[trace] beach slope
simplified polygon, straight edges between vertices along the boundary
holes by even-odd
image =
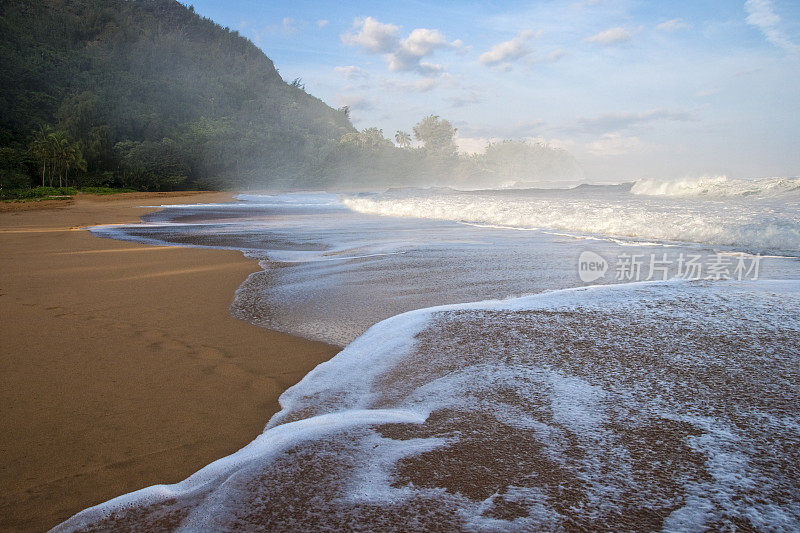
[[[177,482],[214,460],[237,450],[254,438],[278,407],[278,395],[338,350],[334,347],[259,328],[231,317],[227,311],[238,285],[259,266],[238,252],[151,246],[98,238],[79,228],[88,225],[131,222],[152,209],[140,205],[229,201],[230,194],[137,194],[79,198],[61,208],[0,211],[0,457],[0,531],[41,531],[96,503],[151,484]]]

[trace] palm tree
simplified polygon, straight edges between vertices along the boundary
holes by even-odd
[[[61,131],[57,131],[48,135],[49,141],[50,154],[53,164],[53,170],[58,172],[59,187],[63,186],[62,181],[62,174],[61,169],[65,166],[71,144],[65,132]],[[53,186],[52,179],[52,173],[50,186]]]
[[[395,140],[400,147],[406,148],[410,147],[411,143],[411,136],[406,132],[397,129],[395,136]]]
[[[36,133],[30,147],[30,152],[37,158],[41,160],[42,164],[42,186],[44,186],[47,167],[47,164],[49,160],[49,136],[52,132],[52,128],[48,125],[40,128]]]
[[[86,171],[87,164],[82,155],[79,145],[76,143],[71,143],[67,148],[65,152],[65,186],[69,186],[68,180],[70,167],[73,166],[79,170]]]
[[[56,131],[50,126],[43,126],[35,135],[29,147],[30,152],[42,162],[42,187],[46,184],[45,180],[49,177],[49,186],[53,186],[56,173],[58,174],[58,183],[59,187],[68,185],[69,172],[71,168],[75,168],[86,171],[87,164],[83,157],[79,144],[71,140],[65,131]]]

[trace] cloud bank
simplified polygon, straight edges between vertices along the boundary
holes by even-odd
[[[435,29],[419,28],[415,29],[404,39],[400,39],[400,28],[395,25],[381,22],[371,17],[355,19],[352,29],[341,36],[342,42],[347,45],[359,47],[368,53],[379,53],[384,54],[389,70],[395,72],[416,72],[423,75],[430,76],[443,72],[443,66],[423,60],[438,50],[443,49],[461,48],[462,44],[459,40],[448,42],[444,35]]]
[[[536,34],[530,30],[523,30],[514,39],[494,45],[489,51],[485,52],[479,56],[478,62],[486,66],[496,66],[507,63],[521,58],[531,53],[531,50],[528,43]]]

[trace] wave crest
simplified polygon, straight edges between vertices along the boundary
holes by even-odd
[[[639,181],[629,193],[615,186],[583,187],[568,190],[466,191],[389,191],[385,193],[344,197],[343,204],[353,211],[368,214],[397,217],[425,218],[521,229],[533,229],[562,232],[579,236],[598,236],[602,238],[667,242],[686,242],[731,247],[739,251],[795,256],[800,252],[800,214],[797,202],[777,195],[776,191],[789,191],[800,186],[800,179],[767,180],[768,185],[732,184],[731,180],[722,178],[704,185],[648,184]],[[723,203],[711,195],[722,196],[723,190],[728,197]],[[761,196],[754,196],[754,189],[761,191]],[[666,196],[685,196],[679,200]]]
[[[640,180],[634,183],[630,191],[634,195],[651,196],[684,197],[703,196],[714,197],[736,197],[749,196],[770,197],[796,193],[800,193],[800,178],[768,178],[753,180],[731,179],[725,176],[690,178],[671,181],[664,181],[648,179]]]

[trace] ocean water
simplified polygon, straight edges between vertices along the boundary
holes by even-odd
[[[394,191],[386,193],[360,195],[343,199],[345,205],[359,212],[390,216],[413,217],[462,221],[510,228],[547,230],[572,234],[610,236],[624,239],[703,243],[719,246],[729,246],[744,251],[798,255],[800,251],[800,178],[765,179],[758,182],[720,178],[703,178],[670,182],[643,181],[615,186],[581,186],[568,190],[444,191],[433,194],[427,191]]]
[[[424,189],[355,194],[307,193],[241,196],[231,204],[167,207],[135,225],[92,228],[98,236],[183,245],[233,248],[259,260],[262,267],[239,288],[231,312],[244,320],[344,346],[342,351],[281,396],[282,409],[251,444],[177,484],[145,488],[84,511],[55,529],[60,532],[125,527],[195,530],[545,530],[562,529],[663,530],[755,528],[791,531],[800,526],[800,179],[746,181],[710,178],[667,183],[645,182],[569,189],[478,191]],[[587,252],[606,269],[591,281],[582,280],[580,260]],[[687,270],[686,258],[696,258],[701,270]]]

